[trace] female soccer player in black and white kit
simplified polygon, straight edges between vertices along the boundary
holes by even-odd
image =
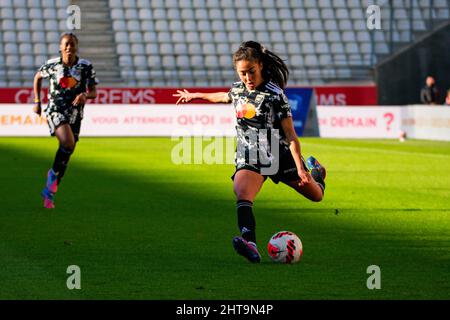
[[[40,95],[43,78],[49,78],[50,85],[48,95],[48,104],[44,110],[50,130],[50,134],[57,137],[59,145],[52,167],[48,172],[46,185],[41,194],[44,200],[44,208],[54,208],[54,196],[61,180],[65,173],[70,157],[74,150],[79,137],[80,129],[84,106],[87,99],[94,99],[96,95],[96,86],[98,82],[92,64],[88,61],[77,56],[78,40],[73,33],[64,33],[60,39],[60,57],[51,59],[41,66],[34,78],[34,112],[41,116],[41,102]]]
[[[234,83],[229,92],[205,93],[192,93],[185,90],[178,90],[174,96],[179,98],[177,103],[186,103],[194,99],[204,99],[214,103],[233,103],[236,112],[237,122],[237,150],[235,162],[236,168],[232,178],[234,182],[234,190],[237,200],[237,207],[238,225],[241,235],[233,239],[233,245],[236,251],[252,262],[260,262],[260,255],[256,247],[255,220],[252,210],[253,201],[268,176],[276,183],[283,182],[307,198],[313,201],[321,201],[324,194],[325,185],[324,180],[326,172],[324,167],[313,157],[308,158],[307,167],[301,153],[300,144],[293,125],[291,109],[287,98],[283,91],[287,82],[289,72],[283,60],[257,42],[249,41],[242,43],[233,56],[233,63],[241,81]]]

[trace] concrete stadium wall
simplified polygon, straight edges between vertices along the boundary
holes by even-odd
[[[434,32],[379,64],[376,68],[375,72],[378,89],[378,103],[381,105],[395,105],[420,104],[420,90],[425,84],[425,78],[430,75],[435,77],[437,86],[440,92],[441,104],[443,103],[447,91],[450,87],[450,21]]]

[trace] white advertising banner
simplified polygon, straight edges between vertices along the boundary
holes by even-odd
[[[37,115],[33,113],[31,104],[22,105],[20,104],[0,104],[0,136],[48,136],[49,134],[48,126],[45,118]]]
[[[175,105],[92,105],[86,105],[84,112],[84,118],[82,123],[80,136],[235,136],[235,117],[233,107],[229,104],[221,104],[207,105],[203,104]],[[48,136],[49,133],[45,118],[33,114],[31,105],[3,104],[0,107],[0,136]]]
[[[402,121],[402,127],[409,138],[450,141],[450,107],[433,105],[434,106],[409,106],[403,110]]]
[[[357,107],[341,107],[317,106],[317,112],[320,136],[322,137],[341,138],[398,138],[401,130],[401,107],[369,107],[365,106]]]
[[[235,126],[236,120],[233,108],[230,104],[197,104],[181,105],[165,104],[139,105],[134,104],[124,105],[108,105],[90,104],[85,107],[85,114],[81,128],[81,136],[235,136]],[[317,106],[317,112],[320,136],[334,138],[390,138],[399,139],[401,131],[406,132],[408,138],[450,141],[450,107],[440,106],[411,106],[341,107]],[[31,104],[0,104],[0,136],[49,136],[49,130],[45,118],[34,115]]]

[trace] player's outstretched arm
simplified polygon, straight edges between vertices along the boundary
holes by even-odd
[[[227,92],[204,93],[200,92],[191,93],[185,89],[183,90],[177,90],[177,94],[173,94],[174,97],[179,97],[179,98],[176,103],[177,105],[181,103],[187,103],[192,100],[195,99],[201,99],[206,100],[213,103],[227,103],[231,102]]]
[[[40,95],[42,84],[42,78],[43,80],[41,73],[38,71],[35,75],[33,84],[34,96],[34,102],[33,111],[40,116],[41,114],[41,106]]]

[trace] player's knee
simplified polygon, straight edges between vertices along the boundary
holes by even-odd
[[[253,201],[253,196],[250,191],[243,189],[245,188],[235,188],[234,191],[237,200],[244,200]]]
[[[310,200],[314,202],[321,202],[323,198],[323,193],[319,193],[321,194],[316,194],[312,196]]]
[[[234,189],[234,192],[237,200],[242,200],[247,198],[248,197],[248,193],[245,192],[245,191],[237,189]]]
[[[75,142],[65,142],[60,145],[60,148],[62,148],[64,152],[71,154],[74,152],[75,148]]]

